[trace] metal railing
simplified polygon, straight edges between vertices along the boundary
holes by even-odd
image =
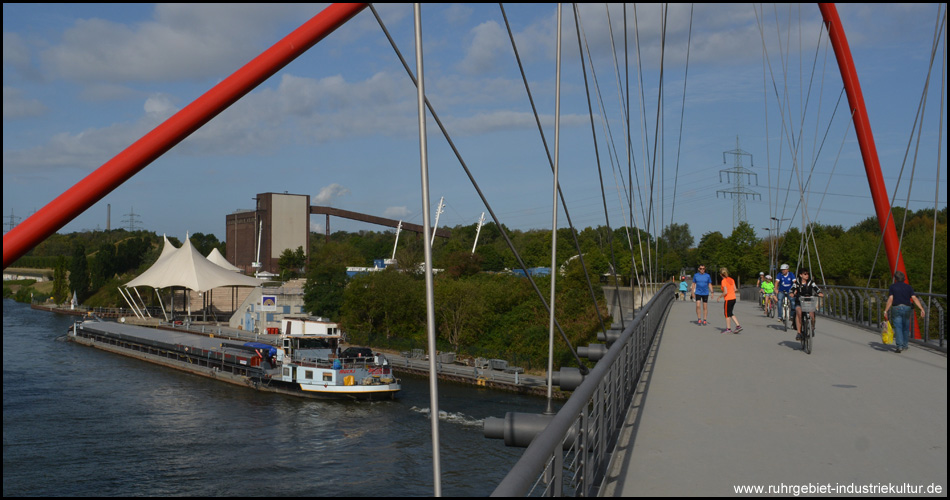
[[[858,327],[879,331],[884,325],[883,311],[888,297],[888,289],[877,289],[848,286],[826,285],[821,287],[824,295],[818,307],[818,315],[849,323]],[[941,349],[946,349],[947,316],[947,294],[916,293],[916,296],[920,299],[927,314],[923,319],[914,314],[922,338],[911,340]],[[744,287],[739,290],[740,299],[757,301],[759,297],[759,290],[753,287]]]
[[[829,285],[822,288],[824,295],[818,310],[819,315],[847,322],[868,329],[879,330],[884,324],[883,312],[888,296],[888,289],[873,289],[858,287]],[[920,342],[946,350],[947,312],[947,294],[916,293],[927,313],[923,320],[915,314],[915,319],[918,323],[921,336]]]
[[[650,350],[674,299],[675,284],[669,283],[657,292],[646,306],[642,308],[572,394],[543,431],[538,434],[524,452],[521,458],[493,492],[491,496],[595,496],[602,486],[613,450],[633,398]]]

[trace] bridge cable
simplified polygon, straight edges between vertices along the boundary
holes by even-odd
[[[550,312],[550,307],[532,277],[527,271],[527,267],[518,253],[508,235],[474,178],[471,172],[448,133],[445,127],[428,98],[426,96],[425,103],[440,130],[459,161],[460,165],[468,176],[471,183],[498,227],[499,231],[512,251],[520,266],[525,273],[526,277],[540,299],[546,312]],[[373,4],[369,4],[369,6],[403,66],[412,81],[413,85],[417,85],[416,78],[413,73],[375,8]],[[581,373],[586,374],[589,370],[580,358],[556,318],[554,323],[578,364]]]
[[[577,11],[579,36],[584,38],[584,45],[586,49],[587,56],[591,66],[591,75],[594,82],[594,87],[597,91],[598,105],[601,112],[601,124],[604,129],[607,142],[614,148],[613,155],[610,155],[611,149],[607,147],[608,155],[611,159],[615,180],[615,184],[618,184],[618,199],[621,192],[619,185],[616,180],[617,170],[613,162],[613,158],[617,158],[619,164],[619,156],[616,152],[615,144],[608,121],[606,118],[606,111],[593,63],[593,59],[590,53],[589,43],[587,41],[582,22],[579,18],[579,11]],[[633,260],[632,270],[636,272],[636,262],[633,258],[633,244],[629,231],[625,224],[625,229],[627,233],[628,244],[631,251],[631,257]],[[639,222],[636,218],[636,213],[631,210],[631,217],[630,226],[636,226],[639,230]],[[639,246],[641,257],[641,265],[645,265],[645,260],[643,259],[642,242],[640,242]],[[621,213],[624,214],[624,220],[626,225],[626,218],[623,209],[622,198],[621,200]],[[587,85],[587,91],[589,96],[590,90]],[[639,240],[640,234],[638,229],[637,234]],[[632,201],[632,197],[627,199]]]
[[[587,102],[594,150],[601,190],[601,194],[607,230],[607,244],[610,250],[611,262],[611,273],[613,277],[615,289],[615,295],[618,299],[617,303],[620,317],[621,329],[625,329],[622,302],[619,301],[619,283],[617,277],[617,261],[613,246],[613,232],[609,218],[609,212],[607,208],[606,197],[603,179],[602,167],[593,116],[589,85],[580,34],[581,32],[578,9],[575,3],[573,7],[578,46],[581,55],[580,59],[582,72],[584,78],[585,88],[585,95]],[[622,204],[620,209],[623,210]]]
[[[942,155],[942,141],[937,141],[938,147],[935,189],[931,258],[928,291],[928,312],[926,316],[925,331],[929,335],[929,328],[931,315],[930,312],[931,295],[933,291],[933,276],[937,222],[937,212],[940,182],[939,183],[941,164],[940,159]],[[940,120],[938,121],[940,129],[937,137],[943,137],[944,104],[944,97],[946,94],[946,74],[947,48],[945,42],[943,48],[943,66],[940,97],[941,101],[939,108],[940,110]],[[943,28],[944,34],[943,39],[946,40],[946,26],[945,22]]]
[[[911,136],[908,140],[907,146],[898,176],[897,182],[891,195],[890,200],[895,200],[903,175],[909,153],[914,131],[918,129],[918,138],[921,133],[918,128],[918,122],[922,122],[923,109],[926,102],[926,95],[935,57],[936,50],[939,45],[940,38],[935,35],[931,53],[930,64],[928,68],[927,76],[915,118],[912,127]],[[879,239],[878,247],[868,280],[867,288],[870,288],[870,284],[883,243],[884,233],[893,216],[893,202],[892,204]],[[946,20],[946,11],[944,11],[943,18],[938,25],[945,28]],[[898,243],[898,253],[899,255],[903,234],[903,225],[901,231],[901,236]],[[908,199],[907,204],[909,207],[909,197],[910,190],[908,190]],[[935,34],[939,34],[940,28],[938,27]],[[916,150],[914,163],[916,163]],[[906,220],[906,207],[905,209],[905,222]],[[894,270],[889,271],[892,275]],[[933,216],[936,218],[936,211]]]
[[[526,76],[524,69],[503,4],[499,3],[500,8],[522,79],[532,110],[551,170],[554,171],[554,165],[535,103]],[[559,184],[557,184],[557,192],[561,201],[574,243],[590,294],[594,309],[605,337],[607,330],[601,314],[586,263],[585,263],[575,228],[571,220],[566,200]],[[556,271],[552,268],[552,273]]]
[[[691,43],[691,33],[693,18],[693,14],[694,4],[691,3],[690,16],[688,35],[686,59],[686,65],[684,73],[683,98],[682,100],[679,133],[677,149],[677,155],[675,167],[673,194],[670,219],[670,225],[672,225],[674,218],[676,197],[678,182],[678,175],[683,131],[683,127],[685,112],[685,103],[689,62]]]

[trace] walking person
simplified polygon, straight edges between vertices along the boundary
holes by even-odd
[[[720,269],[721,282],[720,280],[721,293],[718,300],[725,300],[724,309],[726,325],[726,330],[721,333],[734,333],[738,334],[742,329],[737,317],[734,314],[734,308],[736,301],[736,285],[734,280],[729,277],[729,271],[725,266]],[[731,321],[734,321],[736,326],[734,332],[731,328]]]
[[[885,306],[884,315],[885,322],[890,319],[893,326],[896,349],[896,354],[908,349],[908,344],[910,333],[910,327],[912,323],[912,304],[916,305],[920,310],[921,319],[926,315],[921,302],[916,295],[912,287],[906,282],[904,273],[897,270],[894,274],[894,283],[890,286],[888,291],[889,295]],[[893,308],[894,312],[889,319],[888,312]]]
[[[706,268],[704,264],[698,267],[698,272],[693,275],[693,282],[691,288],[691,293],[696,302],[697,322],[698,325],[706,325],[708,316],[708,299],[711,289],[711,284],[712,280],[710,275],[705,272]]]
[[[686,276],[681,276],[681,280],[679,284],[679,294],[682,296],[682,300],[685,301],[687,300],[686,296],[688,291],[689,286],[686,280]]]

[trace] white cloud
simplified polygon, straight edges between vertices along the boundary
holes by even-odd
[[[205,78],[228,74],[259,54],[261,43],[276,42],[275,32],[279,25],[307,19],[315,13],[312,6],[257,4],[161,4],[156,7],[153,20],[132,25],[121,24],[101,19],[80,20],[64,33],[60,43],[42,52],[42,59],[52,74],[68,79],[87,82],[162,82]]]
[[[384,214],[385,217],[403,220],[411,214],[408,208],[404,206],[393,207],[389,207],[385,209]]]
[[[327,186],[323,187],[317,195],[311,198],[311,202],[313,205],[326,206],[331,206],[336,198],[350,194],[350,190],[344,186],[334,183]]]
[[[496,68],[499,64],[498,59],[502,57],[510,57],[510,42],[506,30],[495,21],[487,21],[472,29],[473,39],[467,50],[465,57],[458,63],[459,70],[467,74],[480,74],[488,72]]]
[[[3,86],[3,120],[22,118],[42,115],[47,111],[47,107],[38,100],[24,97],[22,90],[16,88]]]

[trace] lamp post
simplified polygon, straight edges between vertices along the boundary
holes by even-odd
[[[770,220],[775,222],[775,233],[776,237],[772,244],[770,253],[774,260],[770,260],[770,273],[772,276],[776,276],[775,268],[776,268],[778,258],[778,254],[777,241],[780,234],[781,234],[780,225],[782,221],[790,220],[790,218],[782,218],[770,217]]]

